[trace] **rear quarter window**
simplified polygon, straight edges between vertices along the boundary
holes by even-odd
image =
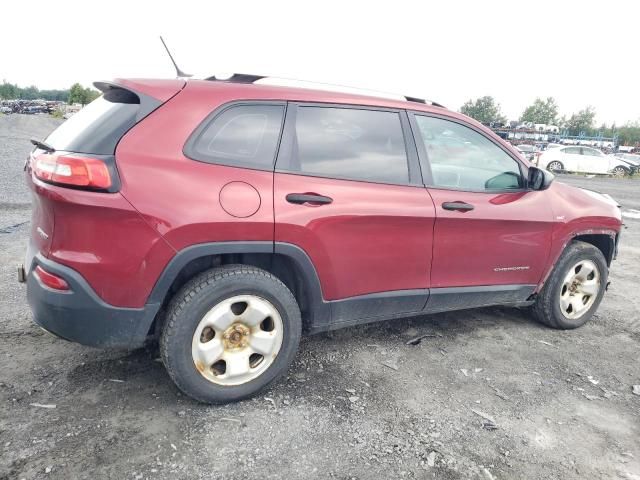
[[[274,163],[284,116],[284,105],[278,104],[242,104],[230,106],[219,112],[215,112],[196,129],[185,145],[185,155],[194,160],[210,163],[264,170],[272,170]]]
[[[136,119],[140,106],[139,98],[135,93],[119,88],[109,90],[104,94],[83,108],[65,122],[46,138],[46,142],[58,151],[109,155],[113,155],[117,144],[124,134],[136,123]]]

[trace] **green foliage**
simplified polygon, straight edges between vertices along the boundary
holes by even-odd
[[[558,105],[553,97],[549,97],[544,100],[540,98],[536,98],[533,104],[526,108],[520,118],[521,123],[522,122],[526,121],[539,124],[556,125],[558,117]]]
[[[85,97],[85,91],[83,87],[78,83],[76,83],[71,86],[69,94],[68,103],[71,104],[78,103],[82,104],[86,104]]]
[[[506,122],[506,118],[501,113],[500,106],[492,96],[485,96],[474,100],[469,100],[461,107],[460,112],[484,124],[489,124],[493,122]]]
[[[566,121],[565,128],[569,131],[570,135],[578,135],[582,133],[588,134],[594,131],[593,126],[596,113],[594,107],[588,106],[576,113],[572,114],[570,118]]]
[[[12,99],[17,98],[18,89],[17,85],[11,84],[3,80],[3,82],[0,86],[0,99]]]
[[[640,120],[633,122],[627,122],[624,126],[618,127],[614,124],[610,127],[603,123],[596,133],[606,137],[612,137],[616,135],[618,136],[618,145],[635,145],[640,144]]]
[[[0,86],[0,99],[19,99],[30,100],[41,99],[51,101],[62,101],[72,103],[78,103],[85,105],[92,101],[100,95],[99,91],[89,88],[84,88],[78,83],[74,84],[70,90],[54,90],[56,89],[40,90],[34,86],[22,88],[15,84],[9,83],[4,79]],[[74,94],[73,100],[71,97],[72,90]]]
[[[55,101],[67,101],[69,92],[68,90],[40,90],[34,86],[23,88],[19,87],[15,84],[8,83],[5,79],[0,86],[0,99],[24,99],[28,100],[41,99]]]
[[[51,114],[52,117],[62,119],[64,118],[64,113],[62,109],[58,108],[56,108]]]
[[[620,145],[635,145],[640,143],[640,121],[636,121],[634,122],[629,122],[617,130]]]
[[[70,89],[68,103],[70,104],[79,103],[84,106],[92,101],[100,95],[100,92],[89,88],[83,88],[79,83],[75,83]]]

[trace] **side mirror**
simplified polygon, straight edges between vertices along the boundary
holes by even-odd
[[[555,177],[552,173],[548,171],[537,167],[531,166],[528,171],[528,188],[535,190],[546,190],[550,186],[552,182]]]

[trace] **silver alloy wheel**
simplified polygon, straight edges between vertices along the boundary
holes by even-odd
[[[553,161],[549,163],[547,167],[549,171],[553,172],[562,170],[562,168],[563,168],[561,163],[557,161]]]
[[[627,172],[626,171],[623,167],[619,166],[618,166],[613,170],[613,174],[618,177],[622,177],[626,175]]]
[[[601,288],[600,281],[600,273],[596,264],[590,260],[581,260],[570,269],[565,277],[560,289],[559,296],[560,308],[564,316],[569,319],[578,319],[588,311],[595,301]]]
[[[208,380],[219,385],[239,385],[249,382],[264,373],[274,361],[281,349],[283,338],[283,321],[277,309],[269,301],[254,295],[238,295],[222,301],[209,310],[198,324],[192,339],[192,358],[197,370]]]

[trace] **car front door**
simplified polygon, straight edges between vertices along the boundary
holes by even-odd
[[[504,148],[482,131],[459,120],[416,113],[410,117],[428,190],[435,204],[436,215],[431,273],[431,295],[427,308],[432,311],[489,304],[523,301],[530,295],[542,277],[550,247],[553,215],[544,191],[531,191],[526,188],[526,167]]]
[[[428,296],[432,248],[432,236],[435,213],[433,203],[421,180],[416,148],[408,126],[408,117],[404,111],[310,104],[289,103],[282,142],[277,160],[274,181],[275,239],[276,250],[290,244],[302,250],[310,259],[318,275],[324,301],[331,303],[332,322],[340,324],[360,317],[371,317],[422,311]]]
[[[582,153],[580,157],[580,171],[590,173],[601,173],[599,174],[607,173],[609,169],[609,163],[607,157],[599,151],[592,148],[582,147]]]

